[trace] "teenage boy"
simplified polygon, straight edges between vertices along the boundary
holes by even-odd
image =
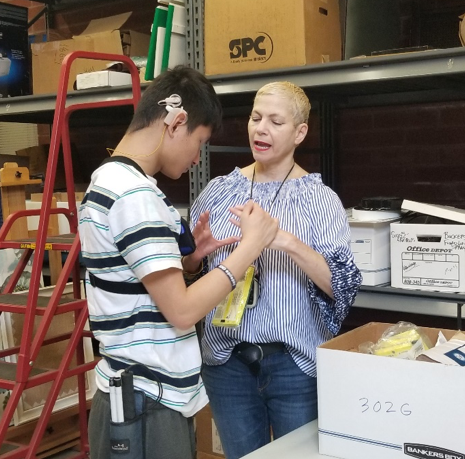
[[[109,158],[95,171],[79,212],[79,228],[83,260],[87,268],[86,285],[91,328],[100,345],[101,360],[96,367],[97,391],[93,400],[89,423],[90,456],[97,459],[111,458],[109,381],[132,364],[135,388],[147,396],[147,412],[145,418],[145,457],[156,459],[186,459],[194,457],[195,444],[192,418],[208,401],[200,374],[201,358],[194,325],[224,299],[263,249],[273,241],[278,229],[278,222],[251,201],[246,205],[240,219],[241,239],[235,250],[219,266],[186,288],[182,272],[193,273],[201,269],[203,257],[222,246],[239,241],[236,237],[218,241],[212,238],[208,223],[208,211],[201,215],[194,230],[196,251],[182,258],[183,236],[188,232],[177,211],[158,187],[154,174],[161,173],[172,179],[177,179],[199,161],[200,148],[221,125],[222,113],[221,105],[210,82],[195,70],[181,66],[163,73],[145,90],[127,131]]]

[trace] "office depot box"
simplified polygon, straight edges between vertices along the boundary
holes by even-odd
[[[30,81],[29,51],[28,32],[28,8],[21,7],[0,2],[0,98],[19,96],[31,94]]]
[[[286,1],[272,0],[205,0],[205,75],[212,75],[300,66],[341,60],[341,35],[338,0],[290,0]]]
[[[422,458],[463,459],[465,455],[465,438],[462,427],[463,411],[465,404],[465,372],[463,367],[358,353],[358,345],[367,341],[376,342],[391,324],[369,323],[320,345],[317,349],[319,454],[346,459],[379,459]],[[439,330],[422,328],[435,344]],[[441,330],[449,340],[457,331]]]
[[[394,216],[395,212],[390,212],[383,216],[383,212],[360,212],[355,209],[347,209],[347,213],[351,236],[351,247],[354,257],[355,263],[361,272],[363,278],[362,285],[372,286],[389,283],[391,279],[390,236],[390,224],[399,220],[401,214]],[[384,218],[389,215],[391,218]]]
[[[132,13],[129,12],[105,18],[92,20],[84,31],[70,39],[31,44],[32,59],[33,89],[33,94],[53,93],[57,92],[60,71],[62,62],[65,56],[71,52],[79,50],[132,56],[147,56],[150,39],[150,35],[124,29],[124,24]],[[93,60],[79,59],[72,64],[68,87],[71,91],[77,74],[92,72],[106,69],[109,62]]]
[[[460,223],[454,224],[419,224],[393,223],[391,227],[391,286],[398,288],[445,292],[465,292],[465,225]],[[465,211],[452,207],[427,204],[404,200],[401,208],[458,222],[465,223]]]

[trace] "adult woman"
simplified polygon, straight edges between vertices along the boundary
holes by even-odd
[[[228,209],[242,205],[252,199],[279,221],[280,228],[274,240],[254,263],[259,287],[259,297],[256,306],[246,310],[240,326],[236,328],[212,326],[212,312],[207,316],[202,345],[204,365],[202,374],[227,459],[239,458],[269,442],[271,428],[275,439],[318,417],[317,416],[316,367],[315,361],[316,347],[337,333],[356,295],[361,279],[350,249],[350,234],[345,211],[337,195],[322,183],[320,174],[307,172],[294,161],[294,150],[303,141],[308,131],[309,101],[302,89],[288,82],[278,82],[265,85],[257,92],[248,125],[249,140],[255,162],[242,169],[237,168],[228,175],[212,180],[194,203],[191,214],[193,222],[206,210],[210,210],[210,229],[216,240],[239,235],[238,228],[229,221]],[[209,269],[214,269],[228,254],[234,246],[223,246],[208,257]],[[240,216],[240,206],[235,215]]]

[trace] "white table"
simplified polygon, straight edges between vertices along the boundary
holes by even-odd
[[[280,459],[284,458],[289,459],[333,459],[329,456],[318,454],[318,428],[317,419],[278,439],[251,453],[241,459]]]

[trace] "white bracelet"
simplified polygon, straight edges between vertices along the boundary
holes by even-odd
[[[216,267],[218,268],[223,272],[225,273],[229,280],[231,284],[233,291],[236,287],[237,283],[235,278],[228,268],[223,265],[224,264],[220,264]]]

